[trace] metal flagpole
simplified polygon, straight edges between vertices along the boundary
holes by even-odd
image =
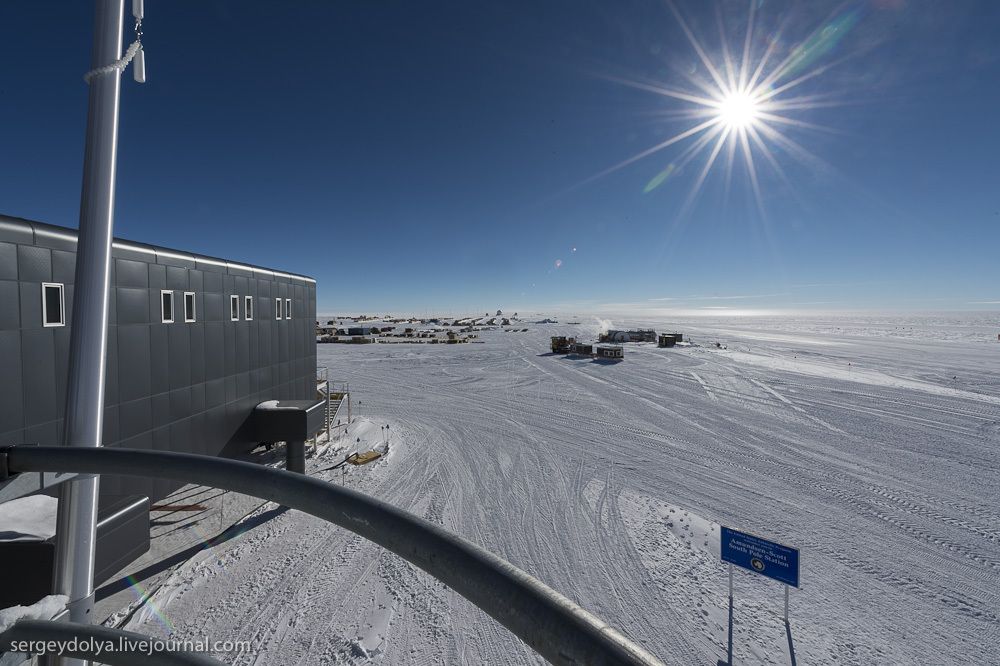
[[[64,435],[67,446],[96,447],[101,445],[104,403],[111,258],[120,90],[120,70],[95,75],[90,83],[71,336]],[[68,597],[69,621],[91,624],[94,602],[93,582],[99,475],[83,475],[64,484],[60,490],[54,572],[54,591]],[[121,57],[124,0],[96,0],[92,60],[94,70],[115,63]],[[61,659],[63,664],[88,664],[84,659]]]

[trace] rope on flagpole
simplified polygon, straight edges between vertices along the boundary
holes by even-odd
[[[133,0],[133,15],[135,19],[135,27],[136,39],[127,49],[123,57],[112,64],[93,69],[84,75],[84,80],[88,85],[96,77],[116,71],[122,73],[131,61],[136,60],[133,68],[134,80],[140,83],[145,82],[144,52],[141,41],[142,31],[142,21],[144,13],[143,0]]]
[[[113,64],[91,70],[84,75],[84,81],[89,84],[93,78],[105,74],[115,71],[122,72],[142,48],[141,42],[137,39],[128,48],[124,56]]]

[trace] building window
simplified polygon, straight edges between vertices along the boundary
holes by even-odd
[[[195,296],[195,292],[184,292],[185,312],[185,322],[196,322]]]
[[[65,326],[64,294],[63,293],[64,288],[63,284],[48,283],[42,283],[42,290],[43,325],[46,327]]]
[[[174,319],[173,292],[168,290],[161,290],[161,307],[162,323],[173,323]]]
[[[276,320],[282,319],[282,298],[276,298],[275,303],[275,316]]]
[[[292,303],[291,299],[285,299],[285,319],[292,319],[291,308]]]
[[[248,321],[253,320],[253,304],[254,300],[252,296],[245,296],[245,319]]]
[[[239,321],[239,296],[235,295],[231,295],[231,321]]]

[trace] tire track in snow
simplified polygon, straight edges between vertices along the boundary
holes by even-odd
[[[955,541],[916,526],[912,522],[897,514],[893,514],[889,506],[873,507],[872,503],[859,500],[854,491],[824,483],[817,479],[802,480],[800,469],[772,460],[766,460],[771,468],[766,474],[801,489],[806,496],[813,489],[822,490],[844,504],[850,505],[861,515],[870,515],[890,524],[910,535],[918,538],[929,544],[960,554],[973,561],[997,570],[998,562]],[[763,457],[726,449],[702,442],[700,448],[726,454],[730,457],[704,456],[699,457],[702,464],[709,463],[714,467],[730,466],[746,472],[761,473],[761,468],[755,465],[736,463],[731,457],[748,458],[755,462],[766,461]],[[621,438],[623,432],[637,436],[636,441],[647,438],[663,441],[674,440],[678,438],[613,422],[595,421],[605,428],[616,430]],[[975,617],[991,617],[983,608],[983,602],[964,601],[958,607],[975,607],[980,615]],[[839,475],[837,480],[850,486],[858,486],[857,480],[846,475]],[[941,567],[954,567],[954,562],[938,559]],[[713,433],[719,440],[731,439],[721,433]],[[670,455],[684,457],[675,449]],[[774,470],[782,468],[787,471],[780,474]],[[992,577],[983,581],[996,582]]]
[[[758,380],[750,379],[751,382],[776,398],[780,401],[807,418],[835,433],[842,435],[847,435],[844,431],[831,425],[825,421],[812,415],[772,388]]]
[[[835,486],[818,479],[803,479],[800,469],[776,460],[770,460],[767,475],[804,490],[815,489],[821,490],[842,502],[851,505],[863,515],[871,515],[896,527],[928,543],[962,555],[975,562],[1000,572],[1000,561],[926,529],[918,527],[901,514],[912,513],[904,507],[896,508],[888,504],[878,504],[871,500],[863,501],[850,486],[859,486],[857,481],[845,475],[837,477],[841,484]],[[702,462],[709,462],[716,466],[730,466],[746,472],[761,473],[761,469],[756,466],[735,462],[731,457],[744,458],[760,461],[760,457],[726,450],[730,457],[702,456]],[[618,424],[606,423],[607,427],[637,436],[636,441],[646,438],[653,439],[665,439],[665,435]],[[994,531],[972,529],[980,536],[995,537]],[[722,454],[723,449],[707,444],[702,447]],[[924,517],[933,518],[940,515],[930,511],[923,511]],[[681,452],[675,450],[671,454],[676,457],[685,457]],[[958,521],[953,521],[955,525],[970,529]]]
[[[915,529],[902,519],[884,515],[877,511],[872,513],[906,531],[912,532],[927,541],[961,553],[973,560],[997,568],[996,562],[957,543],[925,531]],[[597,421],[604,427],[639,436],[662,441],[676,440],[680,438],[617,423]],[[798,485],[803,485],[796,479],[801,470],[780,462],[773,458],[753,455],[744,451],[731,454],[761,462],[766,462],[770,465],[793,469],[795,473],[786,473],[780,477],[786,482]],[[996,530],[980,528],[958,519],[947,522],[991,539],[996,537]],[[854,492],[842,492],[838,487],[820,484],[819,487],[845,501],[854,501]],[[940,519],[944,514],[912,506],[902,507],[902,511],[913,513],[933,519]],[[856,479],[847,475],[827,472],[834,475],[842,484],[858,485]],[[717,439],[730,441],[736,444],[742,444],[723,433],[710,433]],[[700,448],[723,452],[722,448],[701,442]],[[719,464],[732,464],[723,458],[711,458],[711,462]],[[747,471],[760,471],[758,467],[744,466]],[[738,425],[734,424],[731,429],[739,429]],[[694,443],[689,442],[689,448],[694,448]]]
[[[580,471],[580,483],[585,487],[594,465],[586,460],[586,453],[604,449],[610,439],[632,467],[629,482],[635,487],[654,489],[658,485],[659,475],[642,468],[674,459],[687,478],[677,490],[707,499],[716,494],[712,506],[724,506],[733,500],[722,492],[728,483],[743,496],[766,501],[784,495],[799,495],[801,503],[831,511],[831,520],[861,520],[859,524],[871,526],[873,536],[886,538],[887,548],[899,548],[897,564],[879,562],[874,574],[859,573],[855,580],[865,581],[876,575],[886,582],[875,582],[875,587],[901,581],[900,590],[907,589],[899,572],[918,564],[912,578],[918,583],[927,577],[923,572],[941,568],[939,562],[952,563],[956,555],[946,548],[924,544],[919,550],[905,550],[898,545],[903,541],[923,542],[905,529],[863,512],[867,508],[892,516],[901,516],[917,530],[940,521],[943,536],[960,545],[970,546],[982,537],[958,535],[965,527],[948,521],[949,505],[965,505],[975,510],[976,500],[951,497],[941,488],[927,495],[944,494],[937,504],[920,498],[896,486],[917,486],[918,476],[890,473],[886,480],[877,468],[864,469],[872,460],[889,463],[888,456],[877,450],[864,450],[859,446],[864,434],[846,437],[847,448],[816,449],[814,461],[804,456],[814,455],[812,450],[796,451],[791,440],[814,432],[771,421],[777,432],[765,432],[740,410],[761,410],[775,414],[773,396],[764,398],[739,390],[731,390],[726,382],[733,370],[720,361],[707,364],[697,373],[713,385],[720,409],[698,412],[711,401],[705,395],[682,407],[656,411],[668,426],[652,428],[645,424],[659,422],[650,405],[634,399],[635,392],[650,391],[651,403],[673,390],[689,393],[695,381],[663,372],[661,367],[648,370],[635,363],[625,374],[606,367],[591,375],[585,363],[562,363],[558,358],[546,357],[538,361],[538,366],[559,371],[549,376],[543,369],[536,381],[512,382],[491,393],[489,383],[478,382],[470,391],[482,392],[497,404],[493,427],[513,419],[540,433],[550,451],[568,461],[568,468],[554,474],[552,484],[577,484],[576,473]],[[510,463],[511,476],[503,476],[499,455],[493,480],[487,471],[480,478],[490,488],[517,493],[530,493],[529,487],[510,483],[530,471]],[[947,569],[956,571],[955,588],[961,597],[968,594],[996,601],[995,592],[966,590],[979,579],[967,572],[972,569]],[[981,506],[976,513],[951,517],[988,529],[992,524],[990,506]],[[874,551],[850,550],[846,559],[859,567],[870,563]],[[910,432],[920,435],[929,431],[922,422],[900,422],[892,427],[904,429],[900,441]],[[621,396],[612,409],[599,398],[606,390],[600,386],[615,387]],[[908,507],[871,490],[882,486],[891,494],[914,501],[917,508]],[[940,415],[927,419],[947,426],[949,415],[939,411],[924,412],[911,408],[921,416]],[[594,418],[609,423],[618,422],[634,427],[635,433],[602,424],[580,423]],[[511,413],[512,405],[503,394],[523,391],[525,399],[515,402],[520,413]],[[829,542],[814,557],[830,562],[827,552],[840,552]],[[858,412],[848,428],[879,417]],[[553,501],[554,495],[536,492],[529,501]],[[574,399],[588,406],[588,414],[574,414]],[[434,414],[458,414],[464,404],[455,396],[448,396],[458,405],[453,413],[434,410]],[[553,523],[536,520],[525,524],[538,531]],[[511,499],[502,505],[504,511],[516,511],[520,505]],[[807,397],[826,397],[820,387],[812,386]],[[786,397],[805,410],[814,408],[798,401],[800,393]],[[527,476],[527,485],[545,481],[538,473]],[[507,355],[500,354],[509,367],[521,367]],[[529,399],[532,389],[541,404],[532,405]],[[744,429],[733,428],[731,424],[743,420]],[[770,373],[765,372],[761,381],[771,383]],[[846,497],[854,497],[860,504],[848,504]],[[484,413],[469,411],[470,418],[477,418]],[[583,509],[568,516],[588,515]],[[927,557],[927,564],[919,564],[921,557]],[[695,396],[683,395],[684,403]],[[814,543],[804,542],[812,552]],[[501,521],[501,530],[511,524]],[[970,561],[970,567],[985,568]],[[828,411],[838,408],[815,406]],[[891,452],[896,440],[886,447]],[[476,654],[466,649],[461,655]],[[679,427],[674,427],[673,420],[680,420]],[[532,352],[528,362],[537,359]],[[695,420],[703,429],[689,423]],[[912,409],[897,405],[900,410]]]

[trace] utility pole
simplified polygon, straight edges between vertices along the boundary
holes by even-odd
[[[89,95],[70,349],[64,436],[65,446],[98,447],[102,444],[113,227],[121,69],[114,68],[110,71],[91,72]],[[99,481],[99,475],[80,475],[60,487],[53,582],[55,593],[68,596],[68,620],[88,624],[93,621],[94,594],[93,585]],[[124,0],[96,0],[91,70],[106,69],[121,58]],[[86,660],[61,658],[61,664],[89,664]],[[141,18],[141,3],[137,3],[137,18]]]

